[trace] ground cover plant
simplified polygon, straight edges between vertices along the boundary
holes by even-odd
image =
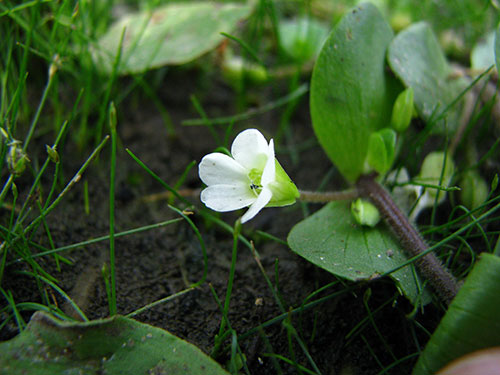
[[[36,1],[0,1],[0,124],[1,128],[0,313],[0,373],[61,374],[65,373],[154,374],[431,374],[467,354],[500,346],[498,149],[499,115],[497,89],[500,48],[498,5],[493,1],[375,1],[367,4],[350,1],[112,1]],[[488,351],[484,360],[498,360],[498,351]]]

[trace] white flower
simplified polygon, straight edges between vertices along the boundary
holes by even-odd
[[[297,188],[275,158],[273,139],[268,143],[262,134],[257,129],[247,129],[239,134],[233,142],[231,149],[232,157],[221,153],[212,153],[204,156],[199,165],[199,175],[201,179],[207,186],[201,193],[201,200],[208,208],[221,212],[226,212],[248,207],[248,211],[242,216],[241,222],[245,223],[251,219],[264,207],[283,206],[293,204],[299,195]]]

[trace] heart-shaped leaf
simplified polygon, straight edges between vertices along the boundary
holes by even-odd
[[[161,374],[182,375],[186,374],[227,375],[220,365],[204,354],[195,346],[163,330],[120,316],[83,323],[63,322],[41,312],[37,312],[33,316],[27,328],[20,334],[11,340],[0,344],[0,374],[58,375],[69,374],[99,374],[118,375]]]
[[[464,355],[481,349],[500,346],[500,258],[492,254],[484,253],[475,265],[455,298],[450,305],[445,315],[426,346],[413,371],[413,375],[429,375],[434,374],[451,361]]]
[[[424,21],[413,25],[398,34],[389,46],[388,57],[390,66],[406,87],[412,87],[414,91],[414,102],[420,116],[426,121],[437,120],[443,112],[447,111],[446,115],[435,123],[437,130],[444,131],[445,127],[456,128],[460,114],[460,107],[455,105],[450,108],[447,107],[453,103],[466,87],[464,79],[452,79],[452,70],[447,61],[434,33]]]
[[[392,29],[374,5],[366,2],[345,15],[332,32],[323,46],[314,68],[311,84],[310,104],[313,127],[319,141],[327,154],[343,175],[350,181],[356,180],[363,172],[370,134],[375,131],[387,126],[390,122],[392,107],[396,93],[391,89],[385,69],[386,50],[393,37]]]
[[[191,2],[189,3],[169,4],[152,11],[145,11],[125,16],[112,25],[108,31],[98,42],[92,52],[96,65],[107,72],[111,71],[120,48],[120,42],[123,33],[122,50],[118,70],[118,74],[127,74],[141,72],[145,70],[171,64],[177,65],[189,62],[217,46],[223,39],[221,32],[231,33],[238,21],[248,16],[253,8],[249,5],[235,4],[219,4],[211,2]]]
[[[361,226],[357,224],[351,214],[348,202],[333,202],[328,204],[320,210],[303,221],[294,226],[288,236],[288,243],[292,250],[312,263],[335,275],[354,281],[371,279],[395,269],[407,260],[399,244],[392,234],[382,223],[373,228]],[[422,292],[421,282],[412,265],[389,274],[409,300],[414,304],[422,303],[426,305],[430,300],[430,296],[427,291]]]

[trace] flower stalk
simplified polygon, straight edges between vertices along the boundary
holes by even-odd
[[[359,192],[355,189],[348,189],[348,190],[329,192],[321,192],[307,191],[299,190],[300,195],[299,199],[305,202],[314,203],[326,203],[334,201],[351,200],[355,199],[359,197]]]

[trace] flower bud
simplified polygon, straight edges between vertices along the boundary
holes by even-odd
[[[268,75],[266,70],[263,66],[244,60],[238,56],[228,56],[224,61],[222,67],[222,72],[224,77],[228,83],[237,88],[241,85],[244,78],[249,80],[250,82],[258,84],[266,82],[268,79]]]
[[[6,161],[10,171],[13,175],[17,176],[21,175],[24,171],[28,162],[30,161],[26,153],[22,149],[20,141],[16,140],[10,142],[9,147],[6,158]]]
[[[46,150],[49,157],[51,161],[57,164],[60,160],[59,155],[57,151],[55,146],[53,147],[46,145]]]
[[[403,11],[399,10],[395,10],[389,20],[391,26],[396,33],[404,29],[409,26],[412,22],[412,17],[410,13]]]
[[[373,227],[380,221],[380,215],[378,209],[371,203],[358,197],[356,201],[352,202],[351,207],[351,212],[354,218],[358,224],[366,226]]]
[[[54,55],[53,60],[49,67],[49,79],[52,79],[53,77],[56,73],[59,68],[61,61],[59,54],[55,54],[57,55]]]
[[[413,88],[410,87],[405,90],[399,94],[394,104],[392,114],[391,121],[391,125],[393,129],[400,133],[404,132],[408,127],[410,125],[414,109],[414,95]]]
[[[12,193],[15,200],[17,200],[18,196],[18,189],[15,183],[12,183],[11,188]]]
[[[0,133],[4,138],[8,140],[9,139],[9,135],[8,134],[4,128],[0,127]]]

